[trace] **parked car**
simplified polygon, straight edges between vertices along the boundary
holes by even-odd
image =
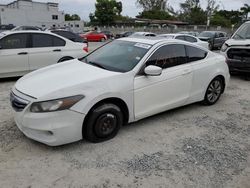
[[[114,36],[112,32],[108,31],[102,31],[100,32],[106,35],[108,39],[114,39]]]
[[[142,36],[147,37],[156,37],[157,35],[157,34],[149,32],[136,32],[131,35],[129,36],[132,37],[144,37]]]
[[[108,39],[106,35],[102,33],[95,31],[91,31],[89,32],[88,32],[84,34],[80,34],[80,35],[83,39],[87,39],[87,41],[91,41],[100,42],[98,41],[102,42],[106,41]]]
[[[85,49],[84,49],[87,53],[88,51],[88,42],[86,38],[82,38],[79,36],[80,35],[67,30],[57,29],[59,30],[51,30],[51,32],[66,38],[74,42],[83,43],[87,44],[86,45]]]
[[[178,32],[178,34],[182,34],[191,35],[197,37],[199,34],[199,32],[191,31],[180,31],[182,32]]]
[[[0,33],[4,31],[7,31],[13,29],[15,26],[11,24],[9,25],[0,25]]]
[[[44,68],[29,74],[17,81],[11,93],[11,103],[14,110],[15,121],[20,130],[28,137],[48,145],[53,146],[74,142],[85,138],[92,142],[101,142],[112,138],[116,135],[123,124],[134,122],[164,111],[192,103],[201,101],[205,104],[212,105],[218,101],[228,83],[230,77],[225,57],[193,44],[178,40],[165,40],[156,38],[132,38],[126,37],[109,43],[83,58]]]
[[[34,30],[41,31],[42,29],[38,27],[34,26],[18,26],[14,28],[10,31],[17,31],[30,30]]]
[[[198,37],[199,39],[203,41],[207,41],[209,44],[209,49],[211,50],[216,49],[220,49],[224,43],[228,38],[226,33],[225,32],[217,31],[205,31],[201,33],[200,33]]]
[[[202,41],[198,38],[191,35],[183,34],[162,34],[157,36],[162,37],[170,39],[176,39],[185,41],[190,42],[203,47],[207,49],[210,48],[207,46],[209,46],[208,42]]]
[[[131,36],[134,32],[129,31],[127,32],[123,32],[118,34],[117,33],[115,37],[116,39],[120,38],[127,37]]]
[[[0,33],[0,78],[7,77],[12,77],[21,76],[29,72],[43,67],[61,62],[75,58],[79,58],[85,56],[87,53],[83,50],[86,46],[86,44],[73,42],[65,38],[50,32],[34,31],[11,31],[9,32],[4,32]]]
[[[247,75],[248,77],[250,74],[250,21],[247,21],[249,22],[245,22],[232,36],[231,39],[227,40],[224,44],[221,49],[221,53],[226,56],[228,65],[229,65],[230,72],[234,73],[235,72],[243,73]]]

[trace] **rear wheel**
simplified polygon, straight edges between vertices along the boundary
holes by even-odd
[[[102,142],[111,139],[115,137],[119,131],[120,127],[122,126],[123,120],[123,114],[119,107],[113,104],[104,104],[95,108],[91,111],[86,123],[83,128],[83,136],[89,141],[95,143]]]
[[[207,105],[212,105],[216,103],[219,99],[223,91],[224,86],[223,83],[222,79],[218,77],[217,77],[211,81],[207,89],[204,99],[203,103]]]

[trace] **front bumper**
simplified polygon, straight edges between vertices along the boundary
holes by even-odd
[[[31,113],[29,109],[32,102],[21,111],[14,111],[14,118],[17,126],[27,137],[47,145],[52,146],[57,146],[66,144],[78,141],[82,139],[82,127],[85,115],[74,111],[69,110],[59,111],[47,113]],[[15,91],[16,96],[17,95]]]
[[[241,61],[237,60],[227,60],[227,61],[229,68],[230,72],[248,73],[250,73],[250,62]]]

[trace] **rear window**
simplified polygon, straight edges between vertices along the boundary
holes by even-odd
[[[201,60],[206,58],[207,54],[207,52],[201,49],[194,47],[190,46],[186,46],[187,54],[188,58],[188,62],[192,62]]]
[[[47,34],[32,34],[32,46],[35,48],[49,47],[58,46],[65,46],[65,41],[57,37]]]

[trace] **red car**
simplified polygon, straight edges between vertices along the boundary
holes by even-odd
[[[97,32],[98,31],[91,31],[84,34],[79,35],[84,39],[87,39],[87,41],[99,41],[103,42],[107,40],[107,36],[105,34]]]

